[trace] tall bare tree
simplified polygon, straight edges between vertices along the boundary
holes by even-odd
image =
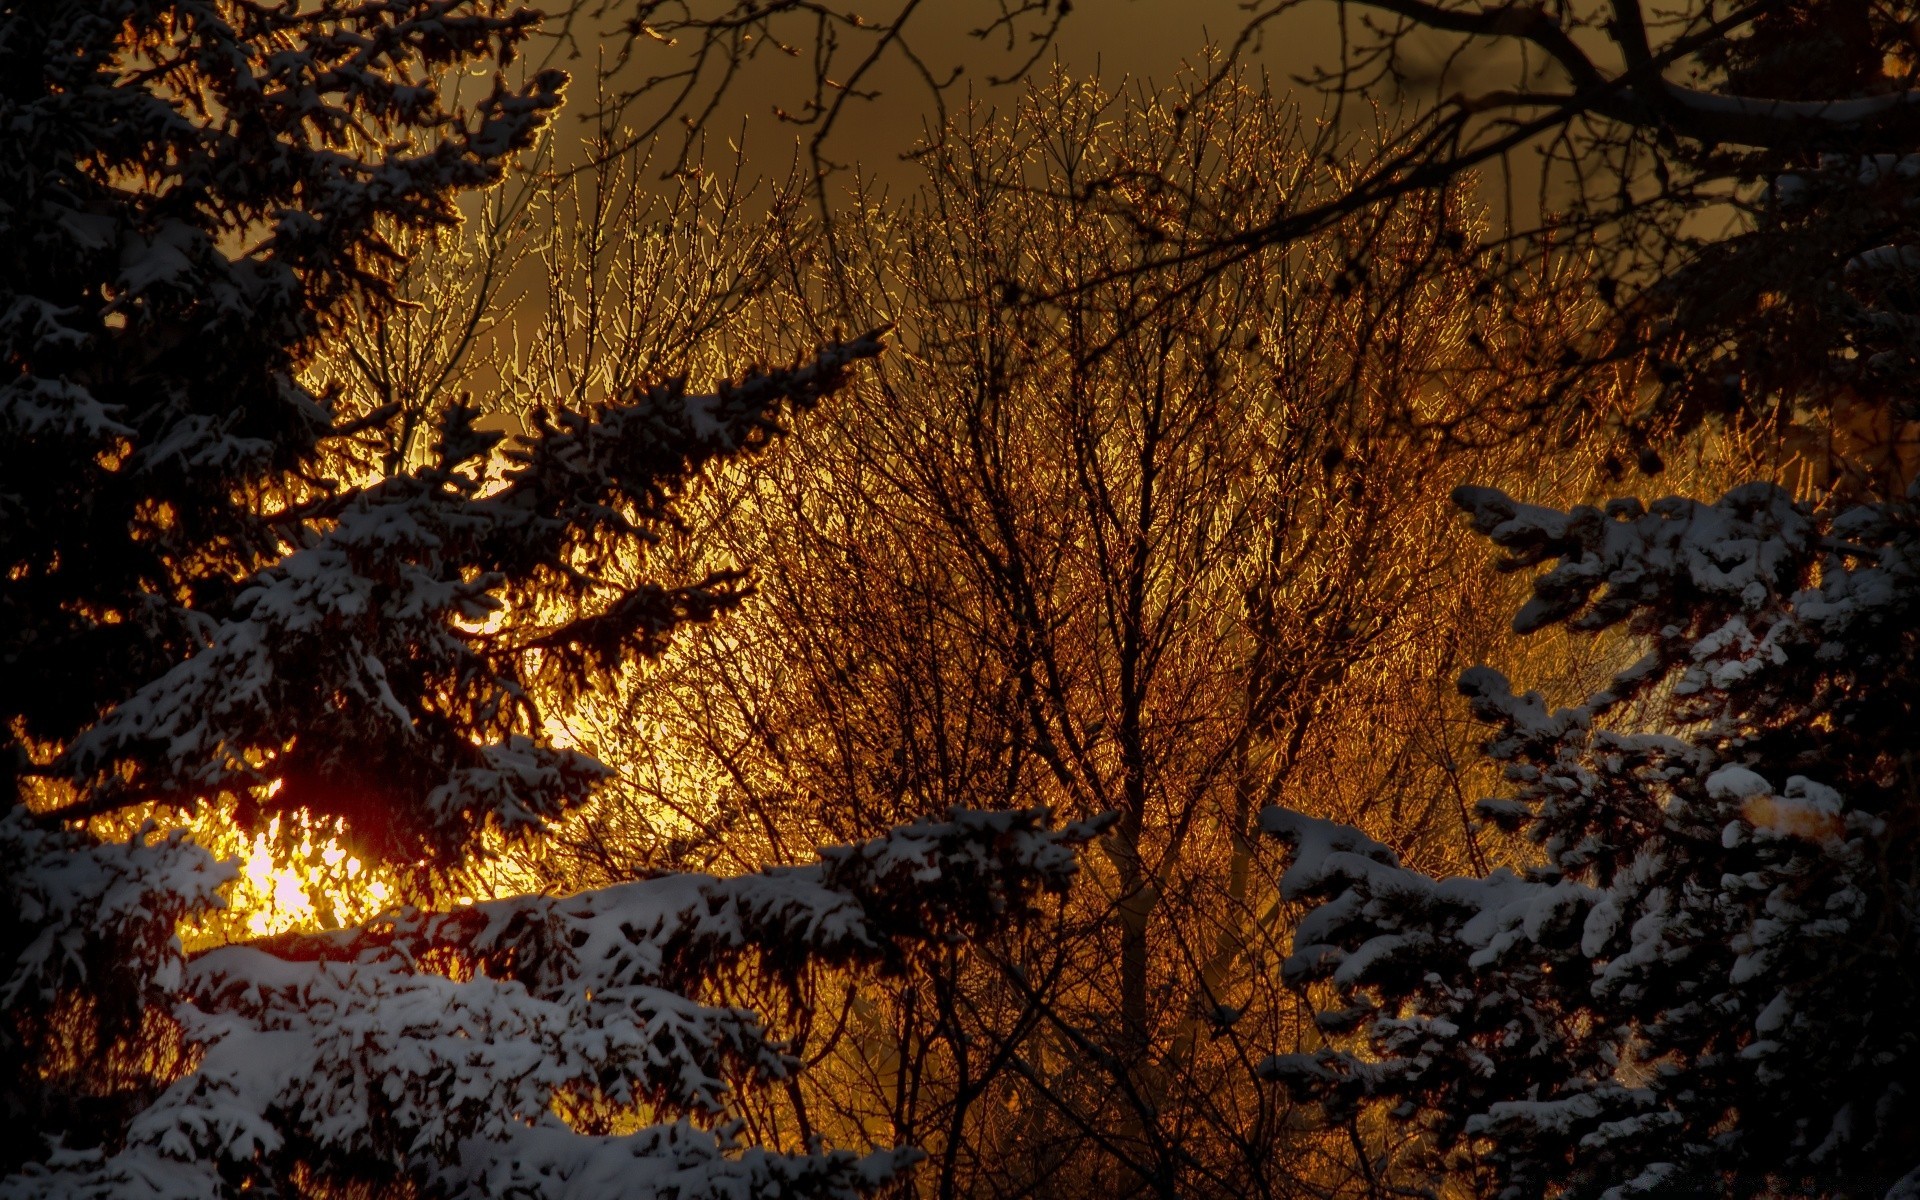
[[[1453,671],[1503,636],[1489,617],[1456,603],[1460,534],[1446,517],[1443,494],[1469,465],[1512,476],[1524,461],[1479,410],[1499,411],[1494,380],[1553,382],[1569,280],[1543,276],[1526,314],[1476,304],[1467,254],[1478,217],[1458,191],[1220,270],[1141,272],[1130,267],[1217,226],[1221,213],[1311,203],[1346,182],[1315,162],[1293,110],[1252,80],[1221,88],[1196,75],[1174,89],[1117,93],[1060,77],[1006,114],[967,113],[926,154],[927,184],[907,202],[857,194],[835,239],[795,237],[784,284],[754,308],[772,357],[841,323],[893,323],[898,345],[867,385],[713,503],[698,528],[725,533],[671,547],[694,569],[758,562],[752,610],[631,683],[627,707],[579,717],[596,746],[633,729],[622,803],[600,805],[550,868],[573,880],[666,864],[755,862],[951,805],[998,808],[1043,801],[1075,816],[1114,813],[1085,889],[1047,935],[964,960],[915,990],[812,996],[818,1052],[839,1063],[838,1085],[791,1097],[786,1121],[926,1144],[938,1161],[922,1185],[944,1195],[1090,1187],[1273,1194],[1354,1165],[1342,1154],[1315,1165],[1278,1152],[1288,1109],[1252,1076],[1252,1046],[1313,1037],[1269,970],[1286,917],[1251,850],[1251,816],[1278,795],[1305,795],[1440,866],[1482,857],[1458,790],[1470,734],[1444,711]],[[1558,416],[1569,435],[1592,416],[1570,401]],[[1513,367],[1501,377],[1474,367],[1497,357]]]

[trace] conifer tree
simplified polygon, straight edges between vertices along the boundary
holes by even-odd
[[[1380,0],[1400,18],[1353,58],[1378,62],[1417,30],[1524,44],[1554,65],[1514,89],[1440,100],[1429,123],[1465,138],[1420,166],[1443,179],[1538,135],[1579,186],[1553,223],[1608,257],[1617,352],[1647,355],[1652,377],[1633,434],[1711,429],[1724,445],[1746,438],[1772,452],[1777,481],[1736,486],[1714,502],[1674,497],[1554,510],[1474,487],[1454,496],[1514,570],[1547,564],[1514,628],[1623,633],[1646,653],[1599,694],[1558,710],[1483,667],[1460,680],[1513,794],[1480,802],[1480,815],[1534,843],[1526,869],[1436,880],[1402,868],[1387,848],[1357,832],[1276,807],[1263,826],[1291,849],[1282,892],[1309,904],[1284,974],[1316,1001],[1326,1044],[1272,1057],[1265,1071],[1343,1122],[1375,1107],[1421,1132],[1435,1157],[1497,1196],[1920,1196],[1920,1046],[1906,1014],[1920,997],[1920,897],[1913,868],[1920,818],[1913,754],[1920,519],[1912,446],[1919,161],[1911,154],[1919,96],[1910,11],[1839,0],[1648,8],[1628,0],[1598,10],[1459,0]],[[1529,249],[1547,256],[1557,243],[1542,232]]]
[[[451,225],[459,192],[495,183],[560,104],[563,75],[508,72],[539,15],[492,0],[7,0],[0,12],[0,347],[0,709],[9,764],[0,809],[0,1195],[201,1196],[351,1186],[445,1195],[844,1194],[873,1186],[911,1157],[743,1147],[723,1117],[730,1088],[785,1077],[797,1065],[781,1042],[721,992],[747,975],[792,985],[815,962],[900,968],[917,941],[959,939],[1066,884],[1073,856],[1036,814],[952,814],[785,871],[732,879],[665,877],[565,899],[525,897],[435,911],[430,885],[549,825],[607,777],[590,756],[543,743],[542,689],[579,687],[741,601],[744,576],[622,583],[704,466],[760,447],[879,346],[860,337],[789,371],[757,371],[706,396],[667,380],[583,412],[548,412],[516,446],[476,429],[473,407],[450,406],[424,464],[380,477],[369,446],[392,412],[351,413],[301,379],[351,301],[384,302],[397,232]],[[184,811],[246,834],[318,821],[412,884],[416,902],[363,927],[183,954],[180,922],[218,909],[232,869],[166,822]],[[495,82],[464,102],[451,77],[478,67]]]
[[[1298,927],[1285,975],[1318,996],[1326,1048],[1272,1057],[1264,1071],[1344,1120],[1375,1100],[1428,1134],[1431,1148],[1500,1197],[1678,1195],[1920,1195],[1920,1040],[1909,1017],[1920,990],[1920,890],[1916,890],[1915,673],[1920,527],[1912,497],[1821,511],[1768,484],[1750,484],[1709,503],[1673,499],[1559,511],[1520,504],[1492,489],[1463,488],[1455,497],[1516,568],[1551,561],[1515,627],[1627,628],[1646,643],[1645,657],[1584,703],[1555,711],[1485,667],[1466,673],[1460,687],[1496,732],[1486,745],[1515,791],[1479,805],[1485,818],[1528,833],[1541,857],[1529,870],[1436,880],[1402,868],[1390,850],[1355,831],[1277,807],[1264,814],[1264,830],[1292,847],[1283,894],[1317,904]]]

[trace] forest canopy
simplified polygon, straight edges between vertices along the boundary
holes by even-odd
[[[1538,6],[1513,0],[1293,0],[1235,7],[1222,39],[1168,48],[1161,72],[1123,79],[1075,57],[1114,15],[1062,5],[458,0],[0,0],[0,543],[0,865],[0,1197],[864,1197],[1920,1197],[1916,716],[1920,14],[1864,0]],[[881,125],[911,112],[920,132],[904,156]],[[728,126],[745,104],[781,134]]]

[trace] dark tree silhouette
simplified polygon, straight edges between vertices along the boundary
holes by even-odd
[[[245,3],[232,0],[25,0],[0,7],[0,120],[11,140],[0,174],[0,700],[9,766],[0,823],[0,1195],[202,1196],[357,1185],[459,1195],[551,1195],[604,1178],[678,1194],[834,1194],[874,1187],[911,1156],[788,1155],[740,1147],[718,1116],[730,1086],[786,1077],[798,1064],[725,990],[748,975],[791,985],[814,961],[901,967],[917,942],[950,943],[1066,884],[1073,856],[1034,814],[958,815],[827,854],[818,865],[734,881],[675,876],[561,901],[532,897],[437,913],[405,908],[361,929],[183,955],[180,921],[211,914],[232,871],[174,827],[184,813],[229,833],[324,828],[408,884],[416,900],[585,800],[607,771],[585,754],[544,744],[539,687],[578,688],[743,596],[737,570],[690,581],[609,581],[609,563],[637,566],[705,465],[759,448],[880,348],[872,336],[829,347],[812,362],[690,395],[679,381],[632,387],[587,411],[549,411],[510,449],[463,404],[446,407],[424,462],[377,469],[377,434],[399,406],[349,414],[302,375],[345,314],[386,304],[405,235],[456,223],[458,193],[497,182],[559,103],[564,76],[506,74],[539,15],[487,0]],[[649,1118],[627,1137],[589,1136],[644,1101]],[[453,76],[478,66],[495,78],[465,103]]]
[[[1556,560],[1515,622],[1522,632],[1558,623],[1595,631],[1624,624],[1646,644],[1646,656],[1585,703],[1557,710],[1484,667],[1463,674],[1460,688],[1495,731],[1486,748],[1515,786],[1512,796],[1480,802],[1485,819],[1528,833],[1542,859],[1526,871],[1436,880],[1402,869],[1388,848],[1349,829],[1281,808],[1268,809],[1262,827],[1292,848],[1284,894],[1319,904],[1298,926],[1286,977],[1317,995],[1328,1048],[1273,1057],[1264,1070],[1341,1118],[1376,1100],[1425,1133],[1439,1159],[1500,1197],[1678,1195],[1912,1196],[1920,1180],[1920,1111],[1909,1087],[1920,1049],[1907,1015],[1920,991],[1914,764],[1915,550],[1920,534],[1910,500],[1817,511],[1770,484],[1749,484],[1710,504],[1672,499],[1560,511],[1522,505],[1491,489],[1461,489],[1456,499],[1518,567]]]

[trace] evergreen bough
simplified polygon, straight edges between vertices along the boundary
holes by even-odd
[[[1708,503],[1673,498],[1558,511],[1519,503],[1492,489],[1462,488],[1455,498],[1516,569],[1549,562],[1515,628],[1628,629],[1645,643],[1645,657],[1584,703],[1555,711],[1485,667],[1464,674],[1460,687],[1495,732],[1486,747],[1514,789],[1479,805],[1485,819],[1527,833],[1540,857],[1532,869],[1436,880],[1401,867],[1391,850],[1356,831],[1278,807],[1263,814],[1263,829],[1291,848],[1282,893],[1314,905],[1298,927],[1285,977],[1317,999],[1325,1048],[1270,1058],[1263,1071],[1343,1121],[1375,1103],[1421,1132],[1433,1154],[1495,1196],[1920,1196],[1920,1035],[1911,1016],[1920,996],[1920,817],[1915,768],[1916,644],[1920,632],[1920,516],[1913,496],[1820,510],[1771,485],[1753,483]]]
[[[606,780],[604,766],[543,741],[542,688],[576,688],[741,601],[742,576],[619,584],[607,563],[637,564],[704,468],[761,446],[880,347],[860,337],[790,370],[760,371],[701,396],[670,380],[585,411],[548,413],[512,448],[450,405],[425,462],[382,477],[372,466],[390,411],[347,412],[302,376],[353,303],[389,303],[398,232],[452,225],[459,192],[496,183],[561,103],[562,74],[508,72],[539,14],[485,0],[7,0],[0,16],[0,482],[0,876],[0,1196],[201,1197],[348,1187],[453,1196],[846,1195],[876,1187],[912,1156],[744,1146],[725,1117],[731,1089],[789,1077],[797,1063],[759,1020],[716,994],[744,972],[790,988],[816,964],[901,968],[919,943],[947,944],[1018,914],[1070,877],[1077,831],[1049,833],[1039,813],[949,814],[795,868],[730,879],[671,876],[562,899],[527,897],[435,910],[431,886],[561,817]],[[316,822],[413,884],[418,901],[365,926],[183,954],[180,922],[215,911],[234,870],[167,823],[187,811],[244,836]],[[494,82],[464,104],[451,80],[478,68]]]

